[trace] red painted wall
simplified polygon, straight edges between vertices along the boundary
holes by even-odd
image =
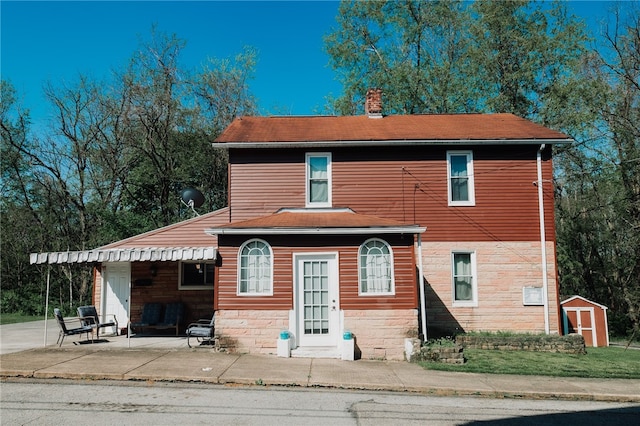
[[[255,236],[271,244],[274,257],[274,287],[272,296],[237,296],[237,257],[239,248],[246,240],[254,238],[254,236],[220,236],[219,252],[222,258],[222,267],[217,269],[218,277],[215,305],[216,309],[230,309],[289,310],[293,308],[293,253],[303,253],[338,252],[339,260],[339,272],[340,306],[342,310],[359,309],[408,309],[417,307],[417,289],[413,250],[413,236],[393,236],[383,235],[379,237],[391,245],[394,257],[395,289],[395,296],[358,296],[358,276],[357,263],[359,246],[372,236]]]
[[[458,241],[462,238],[468,241],[539,241],[538,192],[532,182],[537,181],[536,155],[538,146],[458,146],[449,148],[457,150],[473,150],[476,206],[448,207],[447,186],[446,147],[431,147],[378,148],[315,150],[319,152],[332,152],[332,194],[334,207],[349,207],[358,213],[390,218],[427,226],[424,241]],[[272,213],[283,207],[305,207],[305,153],[310,151],[304,149],[270,150],[231,149],[230,154],[230,204],[232,221],[244,220]],[[552,163],[547,148],[543,164],[543,181],[547,240],[555,239],[553,200]]]

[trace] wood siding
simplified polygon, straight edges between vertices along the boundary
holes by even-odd
[[[480,241],[528,241],[540,239],[538,210],[537,173],[536,157],[538,146],[458,146],[454,147],[406,147],[400,151],[396,148],[332,149],[332,189],[333,207],[349,207],[358,213],[394,219],[426,226],[425,241],[454,241],[462,239]],[[230,150],[230,205],[232,221],[245,220],[273,213],[283,207],[305,207],[305,153],[310,151],[302,149],[277,150],[248,150]],[[450,150],[472,150],[475,184],[475,206],[448,207],[446,151]],[[555,239],[553,200],[552,165],[549,149],[546,150],[543,163],[543,181],[547,240]]]
[[[218,277],[215,305],[217,310],[240,309],[275,310],[281,309],[288,310],[293,309],[294,280],[293,273],[293,253],[314,253],[337,252],[339,259],[339,270],[340,308],[344,310],[355,309],[411,309],[417,307],[417,290],[414,257],[413,236],[379,236],[392,246],[394,258],[395,286],[395,296],[358,296],[358,273],[357,266],[359,245],[373,236],[290,236],[254,236],[267,242],[271,245],[274,257],[274,287],[272,296],[237,296],[237,263],[239,247],[246,241],[254,237],[220,236],[219,252],[222,257],[222,267],[217,269]]]

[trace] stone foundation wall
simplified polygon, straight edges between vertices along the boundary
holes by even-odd
[[[280,331],[289,327],[289,311],[275,310],[221,310],[216,312],[215,331],[220,350],[235,353],[248,353],[275,354],[277,350],[277,341]]]
[[[356,347],[356,352],[360,351],[359,356],[364,359],[404,360],[404,352],[405,338],[417,336],[418,324],[418,312],[414,309],[392,310],[372,310],[344,311],[344,330],[351,331],[354,336]]]
[[[418,322],[418,312],[412,308],[401,310],[372,310],[344,311],[343,330],[351,332],[355,341],[357,357],[365,359],[404,360],[404,338],[417,336]],[[281,330],[289,328],[289,311],[271,310],[221,310],[216,313],[216,324],[215,332],[220,350],[229,352],[271,354],[277,354],[277,340]]]

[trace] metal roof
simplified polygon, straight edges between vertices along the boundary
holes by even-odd
[[[30,253],[30,264],[37,264],[91,263],[96,262],[125,262],[148,261],[169,261],[192,260],[214,260],[217,255],[217,250],[212,247],[149,247],[145,248],[96,249],[92,250],[58,252],[36,253]]]

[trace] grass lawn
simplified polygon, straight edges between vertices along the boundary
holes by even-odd
[[[0,325],[4,324],[8,324],[26,322],[41,320],[43,320],[43,316],[33,316],[25,315],[17,313],[2,313],[0,316]]]
[[[431,362],[419,362],[426,369],[446,371],[504,374],[535,375],[570,377],[609,378],[640,379],[640,349],[626,349],[615,346],[605,348],[587,348],[587,355],[576,355],[559,353],[465,349],[464,354],[467,363],[460,365],[455,365]]]

